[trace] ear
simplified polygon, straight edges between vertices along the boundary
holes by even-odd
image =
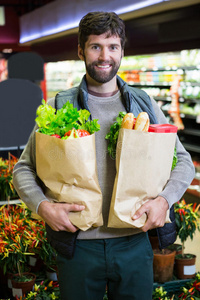
[[[121,58],[125,57],[124,56],[124,50],[122,50],[122,53]]]
[[[84,61],[84,54],[82,48],[81,49],[80,45],[78,45],[78,55],[81,60]]]

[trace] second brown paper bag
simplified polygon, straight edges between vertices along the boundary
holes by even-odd
[[[47,188],[45,195],[50,201],[59,202],[74,203],[85,206],[85,210],[78,212],[69,212],[69,218],[72,224],[85,231],[86,230],[93,226],[99,226],[103,225],[102,210],[102,195],[98,181],[96,161],[95,138],[94,134],[87,137],[63,140],[40,133],[36,131],[36,164],[37,174]]]
[[[120,129],[117,146],[116,159],[116,175],[111,202],[108,223],[108,227],[123,228],[141,227],[145,224],[146,218],[146,214],[137,220],[133,221],[131,217],[142,204],[149,199],[155,198],[163,189],[169,179],[172,165],[175,143],[176,137],[176,133],[153,133],[127,129]],[[166,222],[170,222],[168,210]]]

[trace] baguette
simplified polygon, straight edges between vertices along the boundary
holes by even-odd
[[[122,121],[121,128],[129,129],[133,129],[135,121],[135,117],[134,117],[133,113],[127,113],[124,117]]]
[[[145,112],[141,112],[137,117],[134,128],[136,130],[148,132],[149,126],[150,123],[148,114]]]

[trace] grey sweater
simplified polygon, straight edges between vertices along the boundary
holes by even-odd
[[[104,226],[97,228],[92,228],[84,232],[80,232],[78,238],[83,239],[108,238],[123,236],[138,233],[140,229],[125,229],[109,228],[106,226],[107,222],[112,191],[115,175],[115,161],[110,158],[107,152],[107,143],[105,139],[106,134],[118,115],[119,111],[125,111],[120,92],[111,97],[98,97],[89,95],[88,104],[90,110],[93,118],[98,118],[102,129],[94,135],[96,135],[96,146],[97,162],[98,176],[103,198],[103,210]],[[26,146],[26,147],[19,161],[16,165],[13,172],[14,178],[14,185],[20,197],[32,211],[37,212],[39,206],[42,201],[47,200],[43,192],[42,184],[37,177],[35,165],[36,165],[35,156],[35,127]],[[176,167],[172,172],[169,180],[165,188],[160,194],[162,196],[168,201],[170,207],[181,198],[194,177],[194,167],[189,154],[183,147],[178,138],[177,137],[176,144],[178,159],[178,163]],[[158,106],[155,100],[151,99],[155,114],[159,123],[168,123],[164,115]],[[54,106],[54,99],[51,99],[48,103]]]

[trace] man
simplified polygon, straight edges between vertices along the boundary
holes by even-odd
[[[107,144],[105,137],[120,111],[132,111],[136,117],[140,111],[144,110],[148,112],[152,123],[166,123],[167,121],[154,100],[149,98],[147,94],[139,90],[131,88],[121,79],[116,75],[124,54],[125,36],[124,22],[114,13],[92,12],[81,19],[79,26],[79,36],[78,55],[85,63],[86,73],[79,87],[57,94],[56,101],[51,99],[48,103],[59,109],[72,95],[76,106],[88,109],[91,113],[92,118],[98,119],[102,129],[96,133],[96,149],[98,177],[103,197],[103,210],[104,226],[97,228],[92,228],[84,232],[78,230],[69,220],[68,213],[84,210],[84,206],[62,203],[50,203],[44,194],[42,184],[36,176],[35,165],[34,132],[30,138],[26,148],[14,171],[14,183],[20,197],[25,201],[29,208],[38,213],[45,221],[53,244],[58,251],[58,257],[59,281],[62,300],[102,300],[107,284],[109,300],[148,300],[152,299],[153,273],[152,269],[153,253],[148,239],[147,230],[164,226],[166,214],[169,207],[181,198],[194,176],[194,168],[190,156],[185,150],[177,139],[176,143],[178,159],[178,164],[172,173],[169,181],[164,190],[156,198],[145,203],[132,218],[137,219],[143,214],[147,214],[147,221],[142,229],[116,229],[106,227],[115,174],[115,161],[111,159],[107,153]],[[59,246],[62,240],[55,242],[56,235],[68,232],[72,237],[77,236],[75,251],[73,257],[67,257],[68,248],[64,249]],[[70,248],[76,239],[72,238],[70,242]]]

